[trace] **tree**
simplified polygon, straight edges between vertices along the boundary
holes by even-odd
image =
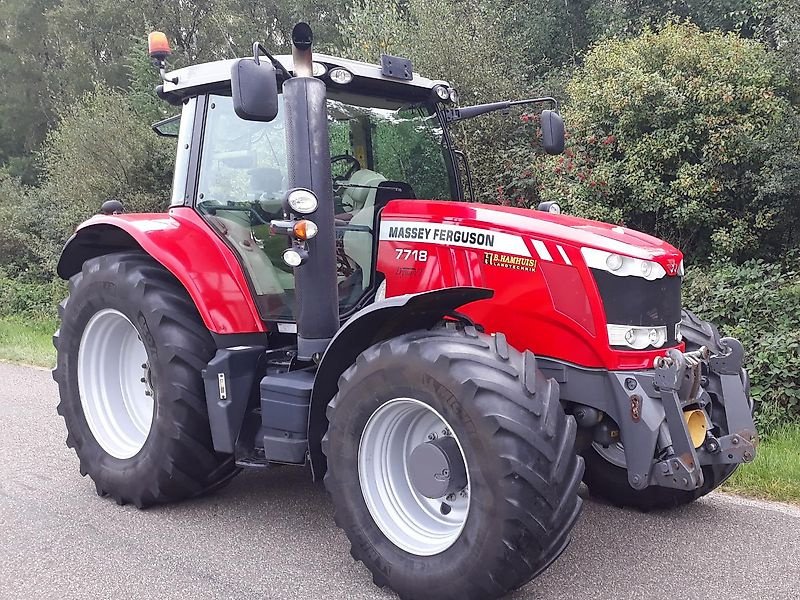
[[[717,255],[742,259],[757,255],[774,256],[799,241],[800,205],[797,200],[800,172],[798,138],[800,119],[787,98],[789,81],[762,44],[719,32],[703,33],[696,25],[671,23],[658,32],[650,31],[630,40],[608,40],[595,46],[568,86],[570,101],[566,111],[570,140],[565,156],[536,163],[522,184],[547,199],[559,199],[579,214],[626,224],[672,241],[687,252],[701,256]]]

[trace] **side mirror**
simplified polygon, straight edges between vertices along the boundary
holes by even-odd
[[[546,152],[551,155],[563,153],[565,144],[565,129],[563,119],[560,114],[553,110],[543,110],[541,114],[542,144]]]
[[[258,62],[253,58],[242,58],[235,61],[231,69],[231,82],[233,106],[236,115],[245,120],[267,122],[274,120],[278,113],[278,95],[276,75],[274,66],[268,61]]]

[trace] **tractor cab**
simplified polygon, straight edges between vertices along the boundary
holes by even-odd
[[[334,208],[339,312],[345,316],[370,298],[378,286],[374,271],[376,240],[374,234],[376,210],[393,198],[463,199],[453,147],[444,123],[444,111],[457,95],[447,82],[430,80],[410,72],[407,60],[401,77],[382,67],[318,54],[314,55],[313,75],[326,83],[327,124]],[[231,88],[231,69],[235,61],[226,60],[183,68],[167,74],[159,95],[182,108],[181,114],[153,126],[159,134],[177,136],[177,153],[171,206],[193,206],[238,256],[247,274],[262,320],[281,323],[286,332],[296,317],[294,268],[284,260],[287,238],[270,234],[270,222],[284,218],[283,199],[290,187],[282,72],[277,71],[277,115],[270,121],[245,120],[236,113]],[[286,71],[293,70],[292,56],[274,57]]]

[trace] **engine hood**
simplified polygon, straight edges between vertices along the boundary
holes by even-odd
[[[394,200],[388,204],[382,216],[386,219],[405,219],[445,224],[450,223],[480,229],[519,235],[536,248],[541,247],[536,243],[555,244],[554,250],[561,252],[558,246],[571,246],[577,249],[592,248],[641,259],[654,261],[662,265],[669,274],[675,274],[683,255],[678,249],[664,241],[644,233],[629,228],[562,214],[552,214],[530,209],[481,204],[472,204],[442,201]]]

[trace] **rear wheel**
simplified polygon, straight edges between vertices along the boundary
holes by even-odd
[[[712,465],[703,467],[704,483],[700,488],[690,491],[654,486],[650,486],[642,490],[636,490],[630,486],[625,465],[624,447],[618,443],[606,448],[593,443],[583,454],[586,465],[584,480],[592,496],[601,498],[618,506],[636,508],[643,511],[667,509],[690,503],[722,485],[733,473],[739,465]],[[721,352],[720,334],[714,325],[697,317],[694,313],[684,309],[680,329],[689,352],[705,346],[713,353]],[[714,397],[716,393],[721,393],[718,377],[709,376],[708,390],[712,397],[712,404],[719,404]],[[722,435],[729,433],[724,428],[724,412],[715,420],[712,407],[712,419]],[[748,386],[746,371],[742,374],[744,385]]]
[[[59,414],[63,416],[68,431],[67,445],[75,450],[80,461],[80,472],[93,478],[99,495],[111,495],[119,504],[132,503],[140,507],[190,497],[225,483],[236,471],[231,459],[213,452],[201,372],[216,350],[213,341],[185,290],[162,266],[139,252],[114,253],[87,261],[70,282],[70,295],[60,306],[61,326],[53,339],[57,350],[57,368],[52,372],[60,390]]]
[[[565,549],[582,503],[577,493],[582,473],[582,460],[574,453],[575,421],[563,413],[556,383],[536,370],[534,355],[515,352],[500,334],[490,337],[470,329],[446,328],[409,333],[367,348],[339,380],[339,392],[328,406],[329,429],[322,443],[329,463],[325,483],[333,499],[336,521],[351,541],[351,554],[369,568],[377,585],[391,587],[403,598],[497,598],[537,576]]]

